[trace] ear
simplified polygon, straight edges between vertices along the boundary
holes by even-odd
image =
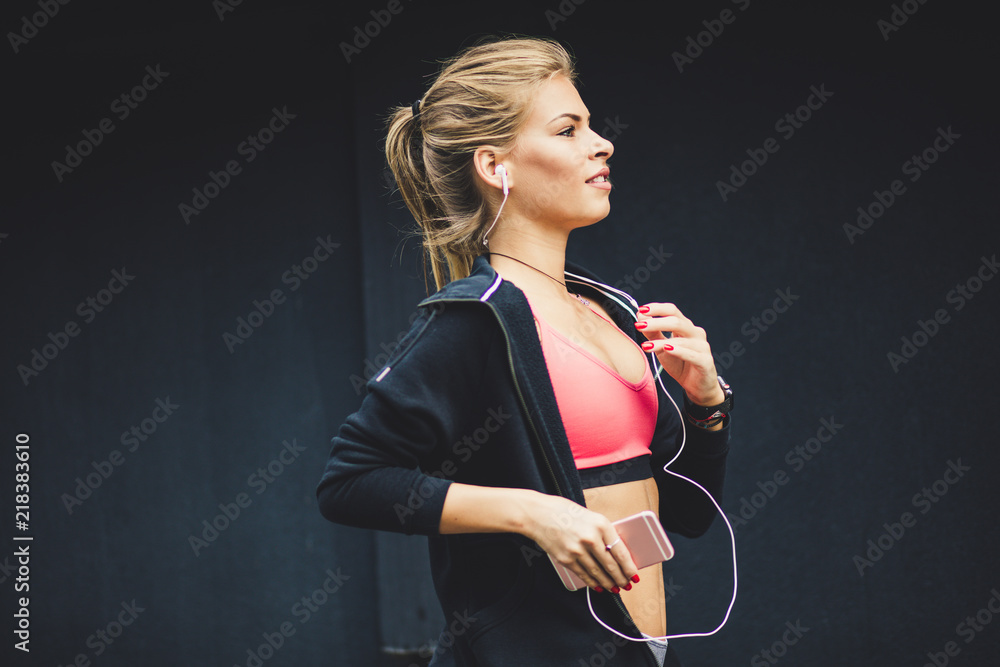
[[[497,164],[503,164],[505,155],[492,146],[483,146],[475,150],[473,158],[473,164],[480,179],[486,184],[502,192],[502,180],[500,175],[496,171]],[[507,178],[508,188],[513,188],[513,183],[509,167],[507,169]]]

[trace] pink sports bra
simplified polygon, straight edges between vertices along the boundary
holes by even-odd
[[[627,461],[650,454],[649,446],[655,429],[658,401],[653,375],[647,362],[643,376],[637,384],[626,380],[607,364],[557,331],[536,314],[541,330],[541,344],[557,403],[577,468],[582,470]],[[637,349],[642,350],[633,340],[628,338]],[[616,325],[595,312],[618,329]]]

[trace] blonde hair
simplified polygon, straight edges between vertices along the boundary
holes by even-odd
[[[425,260],[429,259],[437,288],[469,275],[474,258],[483,252],[482,235],[495,216],[495,206],[485,188],[481,188],[472,160],[476,149],[487,144],[503,151],[511,149],[530,112],[533,95],[541,85],[557,74],[576,80],[572,57],[557,41],[544,38],[496,39],[467,48],[443,64],[441,71],[422,99],[416,117],[411,106],[395,107],[389,117],[385,149],[387,161],[404,201],[421,229]]]

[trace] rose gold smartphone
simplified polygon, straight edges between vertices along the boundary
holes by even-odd
[[[646,510],[635,515],[616,521],[613,525],[630,553],[638,569],[671,559],[674,554],[674,550],[656,516],[652,511]],[[573,572],[553,559],[549,556],[564,586],[571,592],[585,587],[583,581]]]

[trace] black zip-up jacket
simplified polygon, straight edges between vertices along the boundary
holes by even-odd
[[[433,581],[447,621],[431,665],[465,667],[606,665],[611,666],[656,666],[653,654],[645,643],[625,641],[602,627],[590,615],[583,589],[571,593],[562,586],[548,557],[530,540],[518,534],[439,534],[439,521],[450,483],[523,488],[560,495],[585,505],[581,484],[556,403],[530,307],[521,290],[500,278],[484,256],[479,256],[469,277],[454,281],[420,303],[419,315],[382,370],[367,383],[368,392],[358,411],[349,416],[333,440],[332,452],[317,490],[320,511],[330,521],[351,526],[428,536]],[[651,451],[652,470],[659,488],[659,517],[665,529],[691,538],[706,532],[717,511],[701,491],[661,470],[680,446],[681,425],[672,404],[661,396]],[[720,503],[729,435],[728,417],[722,430],[710,431],[687,425],[687,445],[671,469],[701,483]],[[632,637],[641,636],[617,594],[590,594],[596,612],[604,622]],[[645,340],[626,311],[590,287],[568,283],[576,291],[602,304],[620,328],[638,341]],[[568,271],[596,279],[582,268],[567,264]]]

